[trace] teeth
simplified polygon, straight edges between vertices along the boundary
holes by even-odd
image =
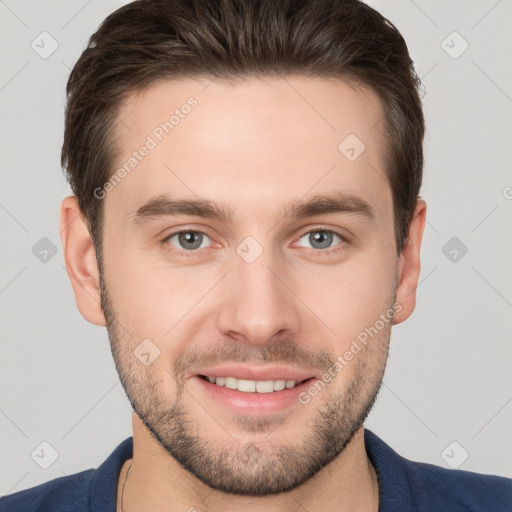
[[[289,380],[281,379],[275,380],[259,381],[239,379],[232,377],[206,377],[210,383],[214,383],[219,386],[223,386],[229,389],[237,390],[242,392],[253,393],[255,392],[260,393],[269,393],[295,387],[297,383],[295,380]]]
[[[237,389],[237,387],[238,379],[231,377],[226,377],[225,380],[224,386],[229,389]]]
[[[236,389],[243,392],[256,392],[256,383],[257,382],[248,380],[238,379]]]

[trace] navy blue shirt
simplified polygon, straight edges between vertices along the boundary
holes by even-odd
[[[424,512],[468,512],[512,512],[512,479],[460,470],[451,470],[424,463],[410,461],[400,456],[371,431],[365,428],[364,435],[366,450],[377,472],[380,493],[379,512],[419,511]],[[122,464],[133,455],[133,437],[124,440],[96,470],[92,469],[52,480],[43,484],[0,498],[0,512],[116,512],[116,500],[118,479]]]

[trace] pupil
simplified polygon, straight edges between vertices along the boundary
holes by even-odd
[[[191,231],[180,233],[179,238],[180,244],[186,248],[190,249],[194,249],[198,248],[201,244],[201,234],[197,232]],[[187,248],[187,244],[192,244],[192,248],[190,245]]]
[[[310,234],[310,239],[312,236],[312,245],[315,247],[314,243],[318,243],[319,242],[321,247],[319,248],[325,248],[330,246],[332,238],[332,234],[324,231],[319,231],[314,233]]]

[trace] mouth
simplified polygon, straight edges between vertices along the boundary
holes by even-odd
[[[223,413],[232,416],[260,417],[283,413],[293,407],[300,406],[301,410],[305,410],[299,399],[300,395],[317,381],[316,377],[292,379],[277,379],[255,380],[242,379],[231,376],[210,376],[203,374],[198,374],[190,382],[193,396],[204,397],[208,400],[203,403],[215,409],[220,408]]]
[[[238,391],[244,393],[273,393],[282,391],[286,389],[292,389],[303,384],[304,383],[313,379],[313,377],[305,379],[299,381],[290,379],[262,380],[253,380],[241,379],[229,376],[227,377],[217,377],[213,376],[199,375],[200,378],[216,386]]]

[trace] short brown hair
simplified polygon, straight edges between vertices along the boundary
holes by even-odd
[[[385,112],[384,123],[387,146],[385,165],[393,199],[395,239],[398,253],[402,251],[422,183],[424,120],[419,92],[420,84],[403,38],[394,25],[376,11],[359,0],[136,0],[110,14],[90,38],[87,46],[71,72],[67,85],[67,102],[61,162],[86,221],[100,261],[103,226],[102,202],[93,192],[110,178],[119,149],[113,136],[118,110],[127,96],[166,78],[205,76],[225,79],[250,76],[281,76],[288,75],[336,77],[368,86],[378,94]]]

